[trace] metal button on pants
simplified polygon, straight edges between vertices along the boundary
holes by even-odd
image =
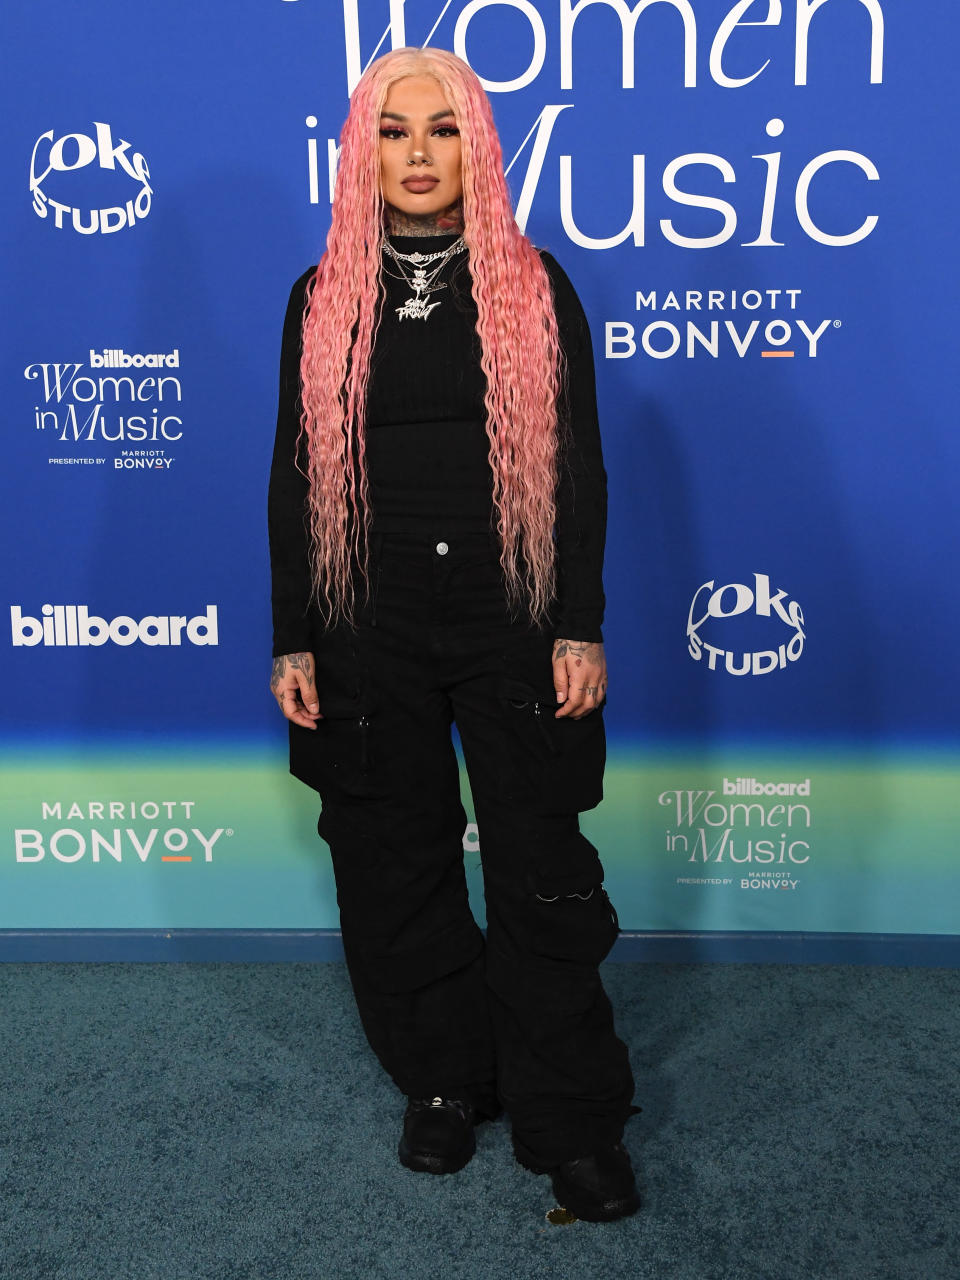
[[[604,759],[602,713],[555,721],[550,634],[509,617],[497,553],[486,533],[439,542],[435,535],[385,534],[377,538],[376,595],[348,642],[330,632],[315,641],[322,720],[316,732],[322,814],[317,828],[331,847],[346,958],[366,1034],[385,1068],[405,1095],[466,1097],[490,1115],[501,1101],[511,1117],[516,1142],[528,1160],[548,1164],[583,1155],[621,1136],[634,1089],[629,1067],[597,969],[617,935],[616,917],[602,886],[603,870],[596,850],[579,830],[578,811],[598,803]],[[468,907],[461,843],[466,821],[450,724],[459,730],[478,825],[488,925],[485,941]]]

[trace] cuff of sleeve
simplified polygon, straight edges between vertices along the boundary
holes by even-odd
[[[553,629],[555,637],[586,643],[603,643],[602,625],[602,616],[593,611],[586,610],[561,614],[556,620]]]
[[[313,652],[313,638],[309,628],[304,627],[275,633],[274,638],[272,655],[274,658],[294,653]]]

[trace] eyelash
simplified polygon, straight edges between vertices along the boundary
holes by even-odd
[[[380,136],[389,140],[398,140],[406,136],[404,130],[399,126],[380,126]],[[459,129],[453,124],[440,124],[434,127],[433,133],[437,136],[450,137],[459,135]]]

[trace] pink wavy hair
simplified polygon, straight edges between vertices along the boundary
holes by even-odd
[[[381,296],[379,276],[385,221],[380,181],[380,115],[390,84],[407,76],[430,75],[439,82],[460,130],[464,226],[486,383],[485,409],[495,512],[507,598],[514,608],[525,606],[533,623],[544,622],[556,584],[553,532],[558,461],[558,400],[562,356],[549,278],[537,251],[515,223],[503,170],[501,151],[489,101],[476,75],[462,60],[443,50],[404,48],[383,55],[368,68],[356,86],[341,136],[341,152],[326,250],[307,293],[303,324],[301,441],[307,458],[311,566],[316,600],[329,624],[341,616],[352,621],[354,601],[353,564],[358,564],[368,591],[367,554],[371,514],[365,458],[366,393]]]

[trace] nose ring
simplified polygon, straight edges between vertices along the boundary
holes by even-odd
[[[432,165],[432,160],[429,156],[423,155],[420,158],[425,165]],[[417,163],[417,158],[408,158],[406,162],[409,165],[413,165]]]

